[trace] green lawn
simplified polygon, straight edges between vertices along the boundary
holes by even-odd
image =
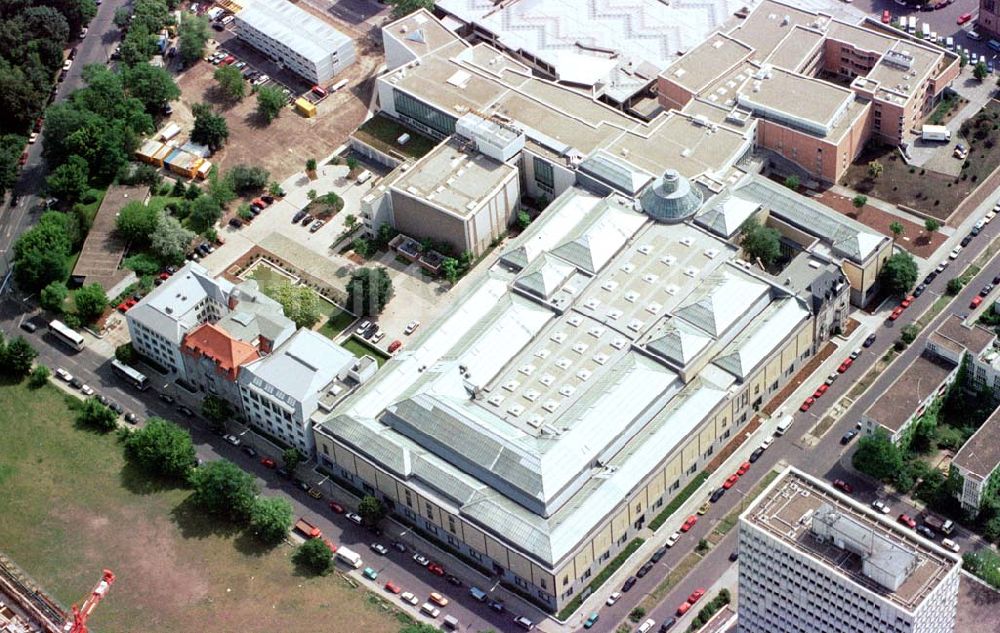
[[[329,338],[333,339],[340,335],[354,321],[355,317],[349,313],[326,301],[321,301],[321,310],[327,319],[324,323],[319,332]],[[330,308],[328,312],[325,308]]]
[[[375,358],[380,368],[390,357],[383,352],[360,340],[356,337],[352,336],[342,343],[341,346],[347,349],[359,358],[366,354]]]
[[[372,631],[388,633],[400,628],[394,613],[335,576],[316,578],[300,576],[289,560],[293,550],[286,545],[264,551],[251,539],[206,517],[186,500],[190,491],[149,479],[124,462],[117,438],[75,428],[64,394],[51,385],[33,392],[22,385],[2,385],[0,389],[0,548],[65,606],[82,601],[107,567],[117,573],[117,582],[90,621],[95,631],[106,633],[158,630],[174,633],[201,633],[205,631]]]
[[[356,130],[355,135],[360,139],[382,151],[391,154],[400,154],[411,159],[418,159],[427,154],[437,144],[435,140],[405,127],[384,115],[377,115],[364,123]],[[410,135],[410,139],[405,145],[400,145],[395,141],[405,133]]]

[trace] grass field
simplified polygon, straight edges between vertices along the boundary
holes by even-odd
[[[401,624],[374,601],[336,576],[313,578],[298,575],[289,560],[293,550],[287,545],[263,552],[254,541],[203,516],[186,501],[188,490],[161,486],[125,464],[116,438],[75,428],[63,395],[53,386],[32,392],[22,385],[0,387],[0,517],[0,548],[65,606],[81,600],[90,591],[105,566],[117,573],[117,583],[90,621],[95,630],[106,633],[158,630],[178,633],[276,631],[396,632]]]
[[[389,356],[380,350],[360,340],[355,335],[341,343],[341,346],[347,349],[359,358],[366,354],[375,358],[379,367],[389,360]]]

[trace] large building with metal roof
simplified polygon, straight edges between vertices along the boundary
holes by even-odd
[[[739,587],[737,632],[798,633],[802,631],[906,633],[953,633],[955,626],[961,560],[954,554],[833,489],[827,484],[790,466],[739,517]]]
[[[550,610],[558,610],[577,595],[600,569],[658,514],[670,497],[734,436],[816,350],[810,303],[739,259],[736,247],[689,222],[662,221],[660,204],[650,206],[620,194],[600,195],[575,185],[562,193],[530,227],[504,250],[488,272],[462,295],[438,322],[424,326],[422,334],[315,428],[317,461],[338,478],[383,498],[396,514]]]

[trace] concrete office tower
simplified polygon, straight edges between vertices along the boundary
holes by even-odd
[[[833,490],[829,485],[790,467],[740,516],[738,626],[739,633],[850,633],[863,632],[896,633],[950,633],[954,631],[959,579],[960,559],[887,518]]]

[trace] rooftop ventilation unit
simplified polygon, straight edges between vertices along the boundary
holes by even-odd
[[[541,348],[535,352],[535,356],[541,359],[547,358],[550,354],[550,350],[546,348]]]
[[[624,349],[627,345],[627,340],[620,338],[616,338],[611,342],[611,346],[618,350]]]
[[[612,308],[607,311],[607,316],[612,319],[615,320],[621,317],[623,313],[622,310],[616,308]]]
[[[555,363],[557,367],[564,370],[569,368],[571,366],[571,362],[563,357],[558,359]]]

